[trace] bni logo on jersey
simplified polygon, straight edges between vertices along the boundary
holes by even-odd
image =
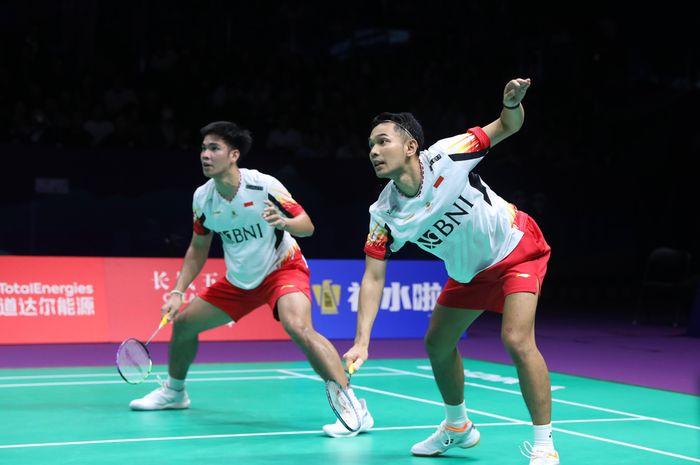
[[[321,314],[338,314],[338,306],[340,301],[341,285],[337,284],[332,284],[332,279],[326,279],[320,284],[313,284],[312,287],[313,293],[317,303],[321,309]]]

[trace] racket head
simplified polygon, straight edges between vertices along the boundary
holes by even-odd
[[[119,374],[128,384],[138,384],[144,381],[149,375],[152,369],[152,361],[148,350],[145,344],[138,340],[133,338],[129,338],[122,342],[117,351],[116,356],[116,363]]]
[[[358,432],[361,426],[361,420],[360,415],[350,398],[347,390],[334,380],[328,380],[326,383],[326,392],[329,403],[334,413],[343,426],[351,432]]]

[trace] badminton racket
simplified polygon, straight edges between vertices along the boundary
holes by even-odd
[[[334,413],[343,426],[351,432],[358,432],[361,426],[361,419],[360,414],[351,399],[347,391],[347,388],[343,388],[336,380],[326,380],[326,392],[329,403]],[[355,370],[353,364],[350,364],[346,372],[349,387],[350,379]]]
[[[144,381],[149,375],[152,369],[152,360],[147,346],[156,335],[169,321],[169,316],[166,312],[157,328],[145,343],[133,338],[129,338],[122,342],[117,351],[116,356],[116,363],[119,374],[128,384],[138,384]]]

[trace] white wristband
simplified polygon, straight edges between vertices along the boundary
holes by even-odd
[[[167,294],[171,295],[176,294],[180,296],[180,297],[184,299],[184,292],[180,291],[181,290],[174,289]]]

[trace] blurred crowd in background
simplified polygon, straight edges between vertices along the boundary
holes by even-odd
[[[700,150],[696,111],[700,106],[700,45],[692,37],[698,20],[671,8],[629,20],[624,6],[586,6],[586,11],[555,9],[509,1],[442,2],[270,2],[204,1],[179,5],[157,1],[130,2],[63,0],[52,2],[31,0],[0,3],[0,108],[0,148],[3,164],[1,250],[5,254],[182,257],[191,236],[191,195],[204,181],[199,162],[199,128],[214,120],[233,120],[253,131],[253,150],[239,164],[277,176],[309,213],[317,228],[314,237],[299,240],[307,258],[360,258],[369,221],[368,208],[383,186],[367,162],[369,120],[382,111],[413,111],[424,126],[428,144],[498,118],[504,84],[514,77],[532,78],[532,86],[524,102],[526,118],[522,131],[495,148],[476,170],[497,193],[537,219],[554,250],[548,278],[559,284],[562,299],[577,299],[577,292],[598,292],[624,301],[641,276],[645,259],[653,248],[664,245],[691,251],[695,271],[700,254],[695,162]],[[395,258],[431,258],[410,245]]]

